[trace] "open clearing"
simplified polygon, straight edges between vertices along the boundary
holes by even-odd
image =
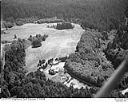
[[[26,67],[25,67],[28,71],[28,73],[34,71],[36,71],[38,67],[37,66],[38,63],[40,59],[44,59],[49,60],[47,59],[53,58],[64,57],[75,51],[76,47],[77,44],[80,39],[81,36],[84,31],[78,24],[72,24],[75,26],[74,29],[63,30],[59,30],[52,28],[47,28],[48,25],[56,25],[56,23],[52,24],[26,24],[22,26],[16,26],[6,31],[7,34],[1,35],[2,39],[2,40],[6,40],[10,41],[14,40],[14,35],[16,34],[18,38],[27,39],[30,35],[34,36],[37,34],[39,34],[44,35],[44,34],[48,35],[48,37],[45,42],[44,40],[42,43],[42,46],[37,48],[32,48],[30,45],[26,50]],[[44,72],[47,78],[48,78],[56,82],[60,82],[62,80],[62,83],[64,80],[64,84],[69,87],[72,83],[75,89],[76,88],[80,89],[81,87],[85,88],[87,86],[82,83],[81,83],[77,80],[73,78],[71,80],[71,77],[68,73],[64,74],[64,70],[61,74],[63,73],[63,75],[58,74],[51,76],[53,75],[50,75],[48,71],[49,71],[50,67],[48,65],[48,67]],[[52,67],[51,69],[58,68],[62,70],[64,65],[64,63],[61,63],[57,65]],[[68,76],[70,81],[67,83],[65,80]],[[63,81],[62,79],[60,78],[63,78]]]
[[[36,67],[39,60],[40,59],[46,59],[46,60],[50,58],[61,57],[68,55],[74,52],[76,48],[76,46],[84,30],[77,24],[73,24],[75,27],[73,29],[63,30],[59,30],[52,28],[47,28],[47,26],[56,25],[56,23],[46,24],[48,23],[41,24],[37,24],[29,23],[21,26],[16,26],[6,31],[7,34],[2,34],[1,37],[2,40],[13,40],[15,34],[16,34],[18,38],[27,39],[30,35],[35,36],[37,34],[39,34],[44,35],[44,34],[48,35],[48,39],[47,37],[46,41],[42,42],[42,46],[38,48],[32,48],[31,46],[26,49],[26,67],[29,72],[34,71],[38,68]]]

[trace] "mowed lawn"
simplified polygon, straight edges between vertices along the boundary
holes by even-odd
[[[71,53],[73,53],[75,51],[76,47],[77,44],[80,39],[81,36],[84,31],[78,24],[73,24],[75,27],[73,29],[63,30],[57,30],[53,28],[47,28],[48,25],[56,25],[56,23],[48,24],[34,24],[30,23],[22,26],[16,26],[6,31],[7,34],[1,35],[1,39],[4,40],[13,40],[15,34],[16,34],[18,38],[27,39],[30,35],[35,36],[37,34],[39,34],[44,35],[44,34],[48,35],[48,39],[47,37],[46,41],[42,42],[42,46],[38,48],[32,48],[31,46],[26,49],[26,67],[29,72],[34,71],[38,68],[36,67],[39,60],[40,59],[46,59],[46,60],[50,58],[61,57],[68,55]]]

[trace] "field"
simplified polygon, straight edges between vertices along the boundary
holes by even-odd
[[[22,26],[15,26],[12,28],[6,31],[7,34],[5,34],[1,35],[1,39],[4,40],[13,40],[15,34],[16,34],[18,38],[27,39],[30,35],[35,36],[37,34],[39,34],[44,35],[44,34],[48,35],[48,39],[47,37],[46,41],[42,42],[42,46],[38,48],[32,48],[31,46],[26,49],[26,66],[28,71],[34,71],[36,70],[36,66],[40,58],[41,59],[47,59],[57,57],[62,57],[74,52],[76,48],[76,46],[84,30],[78,24],[74,24],[75,26],[75,28],[74,29],[64,30],[57,30],[53,28],[47,28],[47,26],[56,25],[56,23],[48,24],[34,24],[30,23]]]

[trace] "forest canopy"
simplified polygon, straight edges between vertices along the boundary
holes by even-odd
[[[58,29],[65,29],[69,28],[73,29],[73,22],[80,24],[82,28],[86,30],[82,35],[76,47],[76,51],[65,58],[61,58],[59,59],[66,63],[64,67],[67,73],[68,73],[73,77],[88,85],[94,87],[82,89],[76,89],[72,86],[68,87],[62,84],[63,83],[54,82],[46,78],[45,74],[38,69],[34,72],[27,73],[25,64],[25,58],[26,54],[25,51],[27,43],[25,39],[16,39],[9,44],[5,45],[5,65],[1,72],[1,92],[0,96],[4,98],[8,98],[12,97],[19,98],[47,98],[51,97],[58,98],[62,97],[66,98],[89,97],[93,97],[107,79],[111,76],[118,66],[125,58],[126,55],[128,55],[128,24],[125,24],[125,18],[128,17],[128,0],[67,0],[1,0],[2,16],[2,20],[5,28],[10,28],[17,24],[19,26],[25,23],[35,23],[36,20],[38,24],[42,23],[45,18],[49,18],[56,17],[59,21],[71,22],[66,25],[64,24],[63,26],[58,24]],[[122,95],[120,91],[121,90],[128,88],[128,73],[126,73],[121,80],[118,86],[111,92],[109,97],[127,97],[128,94]],[[31,44],[35,47],[40,47],[42,41],[45,41],[48,35],[41,36],[39,33],[35,36],[31,36],[26,40],[29,40]],[[8,41],[3,41],[3,43],[8,43]],[[112,33],[114,28],[114,34]],[[113,39],[110,38],[113,36]],[[38,19],[42,19],[41,21]]]
[[[86,25],[97,28],[101,30],[107,30],[111,28],[115,29],[115,25],[116,25],[118,21],[119,23],[124,16],[124,12],[126,7],[128,3],[127,0],[94,0],[96,1],[90,0],[76,0],[78,1],[72,0],[35,0],[3,0],[2,3],[2,15],[3,20],[8,21],[15,22],[18,24],[22,24],[22,20],[20,23],[18,20],[18,19],[23,18],[31,18],[31,21],[35,19],[36,20],[40,18],[44,18],[55,17],[70,21],[73,21],[73,19],[81,19],[79,20],[83,22],[83,21],[87,23]],[[27,22],[26,20],[25,22]]]

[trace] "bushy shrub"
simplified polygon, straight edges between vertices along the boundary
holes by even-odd
[[[120,82],[119,88],[120,87],[121,89],[125,89],[128,88],[128,71],[123,77]]]
[[[13,41],[3,40],[1,42],[2,44],[11,43]]]
[[[59,57],[58,60],[62,61],[60,62],[65,62],[67,58],[66,56],[64,57]]]
[[[7,29],[7,28],[11,28],[15,25],[11,22],[3,22],[4,27]]]
[[[36,36],[29,35],[31,36],[27,39],[30,41],[31,41],[32,47],[32,48],[36,48],[41,46],[42,45],[41,42],[47,40],[45,39],[49,36],[47,35],[43,35],[43,36],[40,34],[36,34]]]
[[[27,39],[32,42],[37,39],[41,42],[47,40],[45,39],[49,36],[44,34],[43,36],[40,34],[36,34],[36,36],[29,35],[31,36]]]
[[[96,27],[92,24],[91,24],[86,21],[82,21],[81,23],[81,27],[84,29],[88,28],[93,29],[97,29],[97,27]]]
[[[42,44],[40,43],[42,42],[37,39],[36,38],[33,42],[32,40],[32,48],[36,48],[41,46]]]
[[[108,40],[108,36],[107,32],[103,31],[105,32],[102,32],[102,39],[104,40]]]
[[[74,27],[71,23],[67,22],[62,22],[64,23],[58,23],[56,27],[56,29],[60,30],[67,29],[73,29]]]
[[[125,98],[124,95],[123,96],[119,90],[113,90],[109,95],[109,97],[114,98]]]
[[[43,37],[42,35],[42,41],[45,41],[48,36],[49,35],[45,35],[45,33]]]
[[[34,23],[34,21],[38,20],[38,17],[26,17],[24,18],[20,18],[16,19],[15,24],[18,26],[20,26],[27,23]]]
[[[30,37],[27,39],[32,42],[33,40],[33,38],[31,34]]]
[[[17,20],[16,23],[17,26],[20,26],[24,24],[24,22],[22,21]]]

